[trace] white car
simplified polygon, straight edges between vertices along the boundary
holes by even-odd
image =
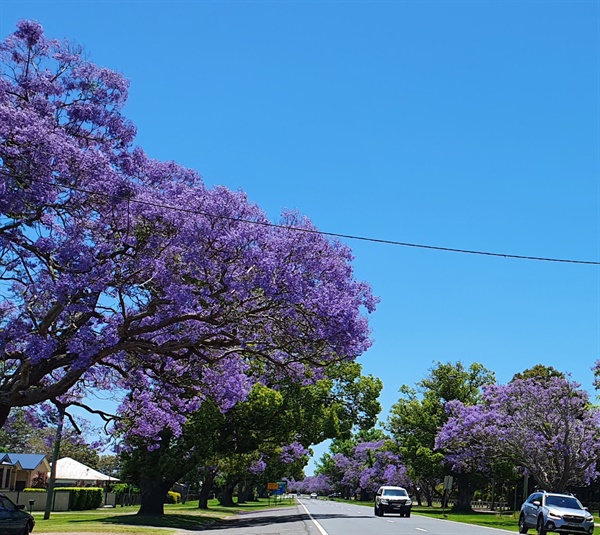
[[[375,505],[374,514],[377,516],[384,516],[385,513],[398,513],[402,517],[410,517],[412,505],[412,501],[409,496],[408,492],[403,487],[391,486],[381,486],[377,492],[375,500]]]
[[[313,499],[317,499],[318,497],[317,493],[314,493],[314,492],[310,494],[310,498]]]
[[[577,498],[570,494],[553,493],[542,491],[532,493],[521,507],[519,518],[519,533],[526,534],[529,529],[536,529],[539,535],[545,535],[549,532],[568,534],[582,533],[583,534],[592,535],[594,530],[594,519],[591,513],[581,503]]]

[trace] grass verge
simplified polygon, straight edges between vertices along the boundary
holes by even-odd
[[[43,520],[43,513],[34,513],[36,524],[33,534],[52,533],[96,533],[122,535],[172,535],[181,529],[199,531],[208,524],[215,522],[238,513],[292,505],[293,501],[285,500],[276,502],[262,499],[257,502],[252,502],[231,507],[221,507],[216,499],[209,501],[209,510],[199,510],[197,501],[174,505],[165,505],[165,514],[159,517],[138,515],[139,506],[76,512],[53,512],[49,520]]]
[[[518,517],[512,511],[503,513],[497,512],[483,512],[461,513],[448,510],[443,511],[440,507],[413,507],[414,514],[458,522],[471,524],[491,528],[503,529],[509,531],[518,532]]]

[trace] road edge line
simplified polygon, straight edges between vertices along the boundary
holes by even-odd
[[[320,524],[313,517],[304,504],[300,501],[297,502],[303,507],[303,508],[308,515],[311,520],[315,525],[319,531],[321,535],[328,535],[328,534]]]

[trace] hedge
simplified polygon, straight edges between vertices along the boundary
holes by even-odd
[[[103,489],[98,487],[56,487],[54,491],[70,491],[70,510],[74,511],[81,510],[86,510],[99,508],[102,504],[102,499]]]

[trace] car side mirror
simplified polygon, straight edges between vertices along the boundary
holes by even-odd
[[[15,506],[17,507],[16,508],[19,510],[24,510],[25,506],[26,505],[20,504]]]
[[[535,500],[531,503],[537,507],[539,507],[541,504],[542,503],[538,500]]]

